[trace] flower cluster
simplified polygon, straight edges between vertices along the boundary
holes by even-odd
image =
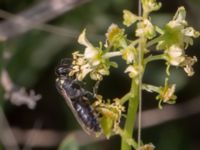
[[[161,5],[161,3],[157,3],[156,0],[142,0],[141,3],[142,1],[143,12],[144,10],[143,14],[146,18],[148,16],[150,12],[155,11],[160,9]]]
[[[128,64],[132,64],[133,62],[136,58],[135,57],[137,53],[137,52],[136,48],[132,45],[130,45],[125,48],[121,50],[122,56],[122,57],[126,62]]]
[[[112,133],[120,135],[124,141],[135,148],[137,146],[132,138],[132,133],[126,132],[131,129],[124,130],[119,127],[120,118],[125,110],[122,104],[129,100],[131,103],[131,100],[137,101],[139,98],[138,94],[139,84],[142,83],[141,88],[149,92],[154,92],[158,94],[156,98],[159,102],[159,108],[162,108],[162,103],[173,104],[176,102],[176,98],[175,91],[176,85],[167,82],[170,76],[169,71],[170,66],[182,67],[189,77],[194,74],[193,65],[197,62],[197,58],[195,56],[191,57],[186,54],[186,49],[193,44],[193,39],[199,37],[200,33],[193,28],[189,26],[186,20],[186,12],[184,7],[179,8],[171,21],[166,24],[163,29],[158,27],[151,22],[150,13],[157,10],[161,7],[161,3],[157,3],[156,0],[141,0],[143,9],[143,15],[139,16],[127,10],[123,10],[123,23],[126,27],[130,27],[131,25],[136,24],[136,29],[133,35],[135,39],[129,39],[124,29],[115,24],[111,24],[107,31],[105,43],[100,42],[99,46],[92,45],[86,37],[86,30],[83,30],[78,39],[78,43],[85,47],[84,54],[77,51],[73,53],[72,71],[68,74],[75,77],[81,81],[89,74],[90,78],[98,82],[102,80],[105,75],[110,75],[110,67],[118,67],[117,63],[111,61],[111,58],[119,56],[125,61],[127,65],[124,72],[128,74],[132,81],[130,92],[123,96],[121,99],[117,98],[111,101],[105,101],[102,96],[96,94],[95,101],[92,105],[93,109],[98,113],[101,126],[104,134],[108,137],[110,137]],[[148,84],[145,84],[141,81],[148,63],[157,60],[164,60],[167,64],[166,69],[167,75],[164,86],[156,86]],[[146,144],[138,148],[141,150],[153,150],[154,146],[151,144]],[[155,54],[151,53],[152,45],[160,54]],[[127,118],[132,117],[128,113]],[[138,106],[132,106],[133,108]]]
[[[81,54],[77,51],[73,53],[72,71],[70,73],[71,77],[72,75],[76,75],[77,79],[81,81],[82,80],[86,77],[86,75],[90,74],[91,79],[96,80],[102,80],[103,76],[105,75],[109,75],[109,72],[110,66],[116,67],[116,65],[114,62],[110,62],[108,58],[106,57],[105,56],[101,46],[99,47],[95,47],[90,43],[86,37],[86,32],[87,31],[83,30],[78,39],[78,42],[86,47],[84,53],[85,54]]]
[[[137,21],[141,19],[142,19],[142,18],[134,14],[128,10],[124,10],[123,13],[123,24],[127,26],[128,27],[135,23]]]
[[[155,146],[154,145],[150,143],[151,144],[146,144],[140,147],[139,150],[154,150],[155,148]]]
[[[116,98],[117,99],[112,100],[112,104],[110,101],[106,102],[102,99],[102,96],[98,95],[96,96],[97,100],[92,105],[95,110],[101,115],[100,122],[101,120],[101,124],[103,131],[107,138],[109,138],[113,131],[117,130],[119,126],[120,120],[122,114],[125,110],[124,106],[120,103],[120,99]]]
[[[142,85],[142,89],[146,90],[147,91],[152,93],[153,92],[157,93],[158,95],[157,94],[156,98],[159,102],[159,108],[162,109],[162,103],[173,104],[176,102],[177,96],[175,94],[176,85],[174,84],[169,84],[168,80],[170,79],[166,78],[165,81],[165,85],[163,86],[159,86],[161,87],[151,85],[145,84]]]
[[[195,38],[199,37],[200,33],[193,28],[188,26],[188,24],[186,20],[185,21],[186,16],[186,12],[184,7],[180,7],[177,11],[172,20],[167,23],[163,30],[153,25],[147,16],[141,17],[138,16],[129,11],[125,10],[123,12],[124,25],[128,26],[128,27],[138,21],[137,26],[136,32],[135,32],[137,37],[144,37],[147,39],[151,39],[155,37],[156,36],[156,32],[160,34],[161,34],[159,38],[158,36],[159,41],[157,42],[156,49],[159,50],[163,50],[164,54],[162,58],[166,59],[169,65],[183,67],[185,72],[189,75],[187,76],[191,76],[195,73],[194,72],[192,67],[197,60],[196,56],[190,57],[185,54],[185,51],[188,46],[193,44],[193,38]],[[134,59],[138,57],[135,51],[138,51],[137,48],[128,46],[123,52],[122,50],[122,58],[126,60],[127,64],[132,63]],[[144,0],[142,1],[143,5],[144,13],[148,14],[151,12],[160,8],[161,4],[156,2],[155,0]],[[129,77],[133,77],[133,74],[136,74],[134,70],[138,70],[132,66],[130,66],[130,67],[125,70],[129,70],[125,72],[131,72],[132,75]],[[147,51],[149,50],[144,50],[144,54]]]
[[[124,29],[119,28],[118,25],[114,24],[111,24],[107,31],[106,36],[109,47],[113,47],[115,49],[123,47],[124,47],[128,46],[126,44],[126,35],[124,33]]]
[[[137,24],[136,35],[138,37],[146,37],[148,39],[152,39],[155,35],[156,34],[155,31],[155,27],[154,27],[149,19],[143,19],[142,21]]]
[[[191,38],[195,38],[199,37],[200,33],[193,28],[192,27],[188,27],[188,24],[186,20],[185,21],[186,13],[185,9],[184,7],[180,7],[177,11],[172,20],[167,24],[163,30],[163,34],[161,35],[161,39],[156,46],[157,50],[164,50],[164,51],[166,58],[166,59],[170,65],[175,66],[179,66],[184,67],[185,72],[190,76],[194,74],[192,67],[197,60],[196,57],[190,58],[192,57],[189,57],[190,61],[188,61],[188,57],[185,53],[185,50],[188,46],[193,44],[193,39]],[[187,65],[187,69],[185,69],[186,67]]]
[[[159,108],[162,108],[162,105],[160,104],[164,103],[173,104],[177,101],[175,101],[177,97],[176,96],[175,94],[174,96],[175,90],[175,86],[176,88],[175,84],[170,85],[166,84],[164,87],[160,87],[159,91],[159,95],[155,98],[158,100],[159,100]]]
[[[188,74],[186,75],[190,76],[194,75],[194,71],[192,67],[197,61],[197,60],[196,56],[190,57],[186,55],[184,61],[179,65],[184,68],[184,71]]]
[[[143,73],[145,69],[143,65],[140,65],[139,58],[139,54],[140,48],[138,47],[139,43],[139,39],[143,38],[145,44],[148,40],[157,41],[153,43],[156,44],[156,49],[163,52],[163,54],[159,56],[155,56],[149,55],[148,59],[153,61],[155,57],[155,60],[164,58],[169,66],[177,66],[182,67],[189,77],[194,74],[193,65],[197,62],[197,58],[195,56],[191,57],[186,54],[185,50],[188,46],[193,44],[193,38],[197,38],[200,34],[200,33],[191,27],[189,27],[187,21],[185,20],[186,16],[186,12],[184,7],[180,7],[177,11],[172,20],[167,23],[163,29],[161,29],[152,24],[149,15],[153,11],[158,10],[161,6],[161,4],[156,2],[156,0],[142,0],[142,5],[144,11],[143,16],[138,16],[127,10],[123,10],[123,24],[128,27],[137,22],[137,27],[135,32],[135,36],[139,38],[133,41],[128,39],[124,29],[115,24],[111,24],[107,31],[106,36],[106,42],[103,47],[102,43],[97,47],[91,44],[86,37],[86,30],[83,30],[78,39],[78,41],[81,45],[85,46],[85,50],[83,54],[76,52],[73,53],[73,66],[70,75],[76,75],[78,80],[82,80],[89,74],[92,80],[102,80],[104,75],[109,75],[109,71],[110,67],[117,67],[117,63],[110,61],[110,58],[117,56],[121,56],[126,62],[128,66],[126,68],[124,72],[128,74],[130,78],[134,79],[136,83],[139,83],[139,75]],[[175,89],[175,84],[170,85],[162,87],[159,92],[155,91],[160,95],[156,97],[161,101],[166,103],[170,103],[176,99],[173,94]],[[149,50],[148,43],[147,46],[141,49],[144,60],[146,59],[144,55],[150,52]]]

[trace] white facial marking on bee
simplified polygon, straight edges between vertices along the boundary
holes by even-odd
[[[63,85],[65,81],[61,79],[60,81],[61,85]]]

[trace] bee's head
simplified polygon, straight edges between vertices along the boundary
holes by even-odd
[[[71,70],[71,64],[72,60],[68,58],[64,58],[66,59],[62,59],[60,63],[56,68],[55,70],[55,74],[58,76],[67,76]]]

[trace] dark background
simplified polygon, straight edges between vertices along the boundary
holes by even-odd
[[[1,43],[1,50],[8,51],[11,55],[10,59],[1,61],[4,68],[6,68],[14,83],[20,86],[24,86],[28,89],[33,89],[42,95],[42,99],[37,104],[36,108],[33,110],[28,109],[26,105],[20,106],[16,106],[7,101],[1,99],[1,104],[11,128],[16,128],[25,131],[35,128],[39,130],[50,130],[61,133],[62,136],[55,145],[45,146],[38,145],[28,146],[29,149],[41,150],[46,149],[58,149],[60,143],[61,143],[65,133],[70,131],[74,131],[80,128],[66,104],[55,88],[55,78],[54,71],[55,67],[63,57],[71,57],[71,53],[75,50],[79,49],[83,52],[84,48],[77,44],[77,39],[78,35],[85,27],[87,30],[87,34],[90,41],[96,44],[98,40],[103,38],[108,26],[112,23],[116,23],[122,26],[122,13],[123,9],[128,9],[137,14],[137,2],[133,0],[107,0],[101,1],[97,0],[93,0],[81,5],[81,1],[77,1],[78,6],[68,11],[64,11],[58,15],[46,20],[42,17],[42,23],[53,25],[54,28],[47,29],[48,31],[37,29],[37,21],[33,23],[34,28],[20,33],[22,25],[5,27],[4,23],[10,18],[1,12],[0,13],[1,20],[0,25],[0,33],[9,37],[7,41]],[[200,144],[200,112],[191,113],[194,111],[193,106],[199,105],[198,98],[200,101],[199,89],[200,91],[200,65],[198,62],[194,68],[196,73],[193,77],[188,78],[182,69],[174,68],[172,70],[171,82],[177,83],[177,97],[178,95],[177,105],[186,104],[187,107],[177,107],[180,116],[167,122],[159,123],[151,127],[144,128],[142,132],[142,139],[147,143],[152,142],[158,150],[199,150]],[[151,16],[154,23],[162,26],[170,20],[178,7],[183,5],[187,11],[187,19],[190,25],[200,31],[200,0],[176,0],[170,1],[162,0],[162,7],[160,11],[152,14]],[[127,76],[123,74],[124,64],[120,59],[120,66],[119,70],[112,69],[111,76],[105,78],[99,88],[99,92],[107,98],[121,97],[129,90],[130,84],[130,80]],[[18,1],[10,0],[0,0],[0,8],[15,15],[32,10],[34,6],[42,2],[42,0],[22,0]],[[66,149],[75,150],[79,147],[82,150],[120,149],[120,139],[116,136],[107,141],[95,142],[95,144],[88,144],[79,146],[71,142],[67,143]],[[144,78],[145,82],[162,85],[164,81],[165,73],[163,62],[155,62],[148,66]],[[143,99],[143,110],[157,109],[157,102],[155,99],[155,95],[144,92]],[[187,50],[187,54],[196,55],[198,59],[200,55],[200,50],[199,39],[194,41],[194,45]],[[93,83],[88,80],[87,84],[90,90]],[[61,2],[54,0],[54,5]],[[187,106],[189,100],[193,105]],[[130,35],[133,29],[128,29]],[[32,19],[30,14],[27,19]],[[4,92],[1,92],[1,97],[3,97]],[[21,147],[22,149],[24,144],[22,141]],[[154,117],[150,115],[149,120]],[[49,12],[49,16],[53,15]],[[169,114],[165,113],[165,117]],[[38,15],[42,14],[41,11]]]

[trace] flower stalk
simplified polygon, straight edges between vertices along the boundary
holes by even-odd
[[[91,104],[93,108],[99,115],[99,122],[101,126],[103,134],[108,138],[113,135],[117,134],[121,136],[121,150],[131,150],[131,147],[138,150],[152,150],[155,148],[153,144],[141,144],[140,139],[140,129],[138,129],[139,134],[138,139],[138,143],[134,140],[133,135],[134,128],[138,107],[141,111],[141,94],[142,90],[152,93],[152,92],[157,93],[156,99],[158,102],[158,108],[163,109],[162,104],[174,104],[177,98],[175,92],[176,85],[169,82],[170,74],[170,66],[180,67],[190,76],[194,75],[193,65],[197,62],[197,58],[195,56],[191,57],[186,54],[186,49],[188,46],[193,44],[193,38],[199,37],[200,33],[193,28],[188,26],[186,19],[185,21],[186,13],[184,6],[179,8],[172,19],[162,28],[158,27],[151,22],[150,15],[151,12],[156,11],[161,7],[161,3],[156,2],[156,0],[141,0],[143,10],[143,14],[139,16],[127,10],[123,10],[123,24],[127,27],[129,27],[136,23],[135,39],[128,39],[124,29],[115,24],[111,24],[107,31],[105,43],[100,42],[99,46],[94,46],[86,37],[86,30],[83,30],[78,39],[78,42],[86,48],[83,54],[78,51],[73,53],[72,69],[69,74],[70,76],[74,76],[80,81],[84,80],[85,77],[89,75],[91,79],[97,81],[98,83],[106,76],[110,75],[110,67],[118,68],[117,62],[111,61],[111,58],[116,57],[120,57],[128,65],[124,71],[131,79],[131,84],[130,91],[121,98],[116,98],[112,100],[106,100],[100,95],[96,93],[94,95],[95,100],[93,104]],[[166,76],[164,85],[158,85],[144,84],[142,79],[148,63],[158,60],[166,61]],[[120,126],[120,120],[125,114],[125,123],[123,127]],[[154,47],[158,54],[152,54],[150,48]],[[128,106],[127,108],[123,105],[128,101]]]
[[[133,80],[132,79],[131,89],[129,93],[135,93],[131,95],[134,95],[129,97],[128,106],[126,121],[125,123],[124,130],[128,135],[129,138],[132,138],[134,127],[135,122],[137,114],[137,112],[139,101],[139,85]],[[125,141],[127,140],[122,138],[121,149],[122,150],[131,150],[131,146]],[[137,147],[133,147],[136,149],[137,149]]]

